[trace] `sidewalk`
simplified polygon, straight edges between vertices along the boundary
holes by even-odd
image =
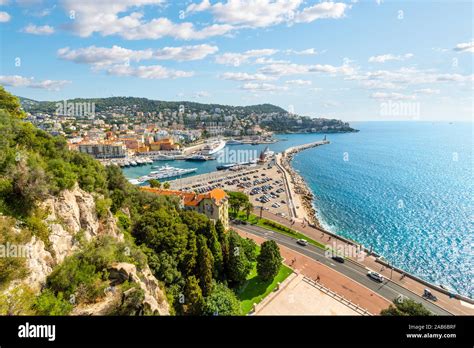
[[[279,245],[281,254],[284,259],[284,263],[293,269],[296,273],[301,274],[310,279],[318,282],[326,288],[336,293],[362,308],[366,309],[370,314],[378,315],[382,309],[386,309],[391,303],[391,302],[364,286],[340,273],[310,258],[284,246]],[[253,239],[256,243],[261,244],[265,239],[240,230],[237,228],[233,228],[243,237]]]
[[[335,236],[324,231],[318,228],[314,228],[307,225],[304,227],[298,222],[292,225],[291,222],[286,219],[268,212],[264,211],[262,217],[276,221],[281,224],[291,228],[306,235],[312,239],[332,248],[339,245],[343,246],[349,250],[356,250],[355,246],[349,244]],[[376,261],[375,256],[366,256],[363,261],[357,261],[353,256],[351,260],[359,263],[367,268],[382,274],[386,279],[390,279],[395,283],[419,295],[423,294],[424,289],[429,287],[421,283],[414,279],[407,276],[400,281],[402,274],[394,269],[392,273],[390,268],[386,267],[382,270],[383,265]],[[447,295],[430,287],[431,292],[438,298],[437,305],[447,310],[455,315],[474,315],[474,306],[455,298],[451,298]]]

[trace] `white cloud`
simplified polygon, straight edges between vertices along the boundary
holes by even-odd
[[[455,46],[454,50],[456,51],[463,52],[467,52],[474,53],[474,39],[473,41],[464,43],[460,43]]]
[[[199,60],[203,59],[209,55],[215,54],[218,50],[218,47],[205,44],[200,45],[191,46],[173,47],[167,47],[160,49],[156,50],[153,55],[153,59],[164,60],[190,61]]]
[[[389,100],[387,99],[394,100],[415,100],[417,96],[413,95],[406,95],[398,93],[397,93],[396,93],[374,92],[376,93],[372,93],[370,97],[374,99],[378,99]]]
[[[255,91],[265,92],[269,92],[284,91],[288,90],[288,87],[284,86],[278,86],[273,84],[263,83],[257,83],[249,82],[240,87],[245,90],[250,91],[257,92]]]
[[[188,6],[186,12],[188,13],[206,11],[211,12],[215,21],[219,23],[229,24],[237,28],[260,28],[267,27],[284,23],[308,23],[319,19],[328,18],[342,18],[345,12],[350,6],[346,4],[327,1],[305,8],[300,6],[304,4],[304,0],[229,0],[225,2],[219,1],[212,5],[208,0],[204,0],[199,3],[194,3]]]
[[[254,50],[249,50],[242,53],[225,53],[216,57],[216,63],[226,65],[239,66],[243,64],[248,62],[250,59],[255,58],[268,56],[276,54],[279,50],[271,49],[258,49]]]
[[[4,23],[10,21],[11,17],[8,13],[4,11],[0,11],[0,23]]]
[[[72,50],[68,47],[62,48],[58,50],[58,57],[78,63],[91,64],[96,68],[100,68],[108,65],[129,63],[132,61],[138,62],[142,60],[148,60],[152,59],[159,60],[169,60],[184,61],[199,60],[218,51],[218,47],[204,44],[202,45],[175,47],[166,47],[154,50],[150,49],[140,50],[132,50],[120,47],[115,45],[110,48],[93,46]]]
[[[466,75],[446,73],[441,73],[431,70],[419,70],[415,68],[404,68],[406,67],[395,70],[381,70],[373,71],[362,74],[353,74],[346,78],[349,80],[357,80],[364,84],[364,81],[377,81],[375,82],[365,82],[366,85],[373,85],[385,83],[394,85],[394,88],[403,88],[409,85],[425,84],[444,83],[461,83],[472,82],[474,75]]]
[[[179,70],[169,69],[159,65],[144,66],[132,67],[128,65],[116,65],[107,69],[107,73],[110,75],[121,76],[125,76],[136,77],[146,79],[171,79],[189,77],[193,76],[194,72],[183,71]]]
[[[187,12],[191,12],[195,11],[199,8],[200,11],[206,10],[210,11],[217,22],[229,24],[240,27],[247,27],[256,28],[267,27],[289,21],[295,12],[302,3],[302,0],[261,0],[257,1],[247,0],[232,0],[224,2],[218,2],[211,6],[208,1],[204,1],[194,7],[191,5],[187,7]]]
[[[297,79],[295,80],[289,80],[284,83],[294,85],[305,86],[312,85],[312,81],[308,80]]]
[[[228,72],[221,75],[220,74],[220,78],[227,80],[242,81],[265,81],[277,79],[275,77],[269,76],[262,74],[256,73],[258,74],[252,74],[239,72],[235,73],[231,72]]]
[[[22,29],[22,32],[35,35],[50,35],[54,33],[54,28],[48,25],[41,26],[37,26],[33,24],[29,24],[29,25]]]
[[[421,89],[415,90],[416,93],[432,95],[433,94],[440,94],[440,90],[439,89],[423,88],[425,89]]]
[[[144,12],[129,12],[130,9],[141,8],[145,6],[160,6],[164,4],[165,0],[103,0],[99,1],[93,0],[63,0],[63,4],[65,9],[69,15],[74,14],[74,20],[69,28],[82,37],[88,37],[97,32],[103,36],[118,35],[127,40],[152,39],[158,39],[164,37],[171,37],[184,40],[203,39],[226,34],[235,28],[231,27],[233,26],[216,24],[198,29],[190,22],[174,23],[168,19],[163,17],[144,20]],[[125,11],[127,14],[122,15]]]
[[[210,97],[210,93],[206,91],[200,91],[196,92],[194,96],[198,98],[205,98]]]
[[[0,84],[7,86],[18,87],[24,87],[44,89],[51,90],[55,90],[55,91],[60,89],[71,82],[66,80],[44,80],[36,82],[33,77],[25,77],[18,75],[11,75],[7,76],[0,76]]]
[[[346,10],[351,7],[345,3],[323,2],[310,7],[303,9],[303,11],[299,12],[295,15],[295,22],[301,22],[308,23],[320,19],[325,19],[329,18],[336,19],[344,17]]]
[[[73,50],[68,47],[62,48],[57,51],[58,57],[62,59],[72,61],[76,63],[90,64],[99,67],[128,62],[132,61],[136,61],[136,62],[147,59],[151,59],[153,55],[153,51],[151,49],[143,50],[138,50],[136,51],[124,48],[115,45],[110,48],[91,46],[74,50]]]
[[[314,48],[310,48],[308,49],[307,49],[299,51],[291,49],[285,51],[286,54],[303,55],[316,55],[318,54],[316,50]]]
[[[384,63],[388,61],[403,61],[407,59],[412,58],[414,55],[410,53],[406,53],[408,54],[400,55],[387,54],[375,56],[370,57],[368,61],[372,63]]]
[[[264,74],[282,76],[315,73],[344,74],[350,74],[354,73],[354,68],[348,65],[337,66],[316,64],[314,65],[287,64],[286,64],[272,64],[263,67],[258,71]]]

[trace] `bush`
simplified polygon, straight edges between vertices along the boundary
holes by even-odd
[[[102,219],[106,217],[112,204],[112,200],[109,198],[97,198],[95,202],[96,212],[98,219]]]
[[[57,316],[68,315],[73,308],[73,304],[68,301],[64,299],[64,296],[62,292],[59,292],[57,296],[50,289],[46,289],[37,297],[33,307],[39,315]]]
[[[215,315],[224,316],[241,315],[241,310],[240,303],[233,291],[228,288],[228,287],[221,283],[217,283],[213,288],[212,293],[206,298],[204,306],[202,311],[204,315]]]

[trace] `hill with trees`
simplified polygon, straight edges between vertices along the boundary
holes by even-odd
[[[39,314],[43,315],[92,314],[138,315],[143,314],[212,315],[240,315],[241,311],[235,290],[246,280],[256,258],[256,244],[232,231],[225,231],[219,220],[215,224],[204,215],[181,209],[176,199],[147,193],[128,183],[118,166],[104,166],[84,153],[69,151],[64,138],[51,135],[22,120],[25,116],[17,99],[1,88],[0,93],[0,242],[18,245],[34,245],[36,254],[23,257],[8,257],[0,259],[0,314]],[[43,266],[38,274],[44,275],[44,279],[38,279],[32,269],[31,257],[37,257],[34,262]]]

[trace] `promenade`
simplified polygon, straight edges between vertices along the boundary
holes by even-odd
[[[364,252],[364,257],[362,261],[357,257],[353,257],[349,256],[350,262],[357,263],[366,268],[377,272],[381,274],[388,280],[406,289],[417,296],[421,296],[425,288],[429,288],[432,293],[439,299],[435,302],[429,301],[434,305],[439,307],[455,315],[474,315],[474,306],[470,303],[461,299],[453,298],[445,293],[438,290],[436,286],[431,286],[427,283],[421,282],[411,275],[407,274],[401,279],[403,273],[386,265],[381,263],[375,255],[368,255]],[[313,227],[299,223],[293,223],[287,219],[281,217],[264,211],[262,217],[275,221],[290,228],[306,235],[312,239],[325,245],[333,249],[338,248],[342,248],[350,254],[355,255],[355,251],[358,250],[356,243],[344,240],[343,238],[317,227]]]

